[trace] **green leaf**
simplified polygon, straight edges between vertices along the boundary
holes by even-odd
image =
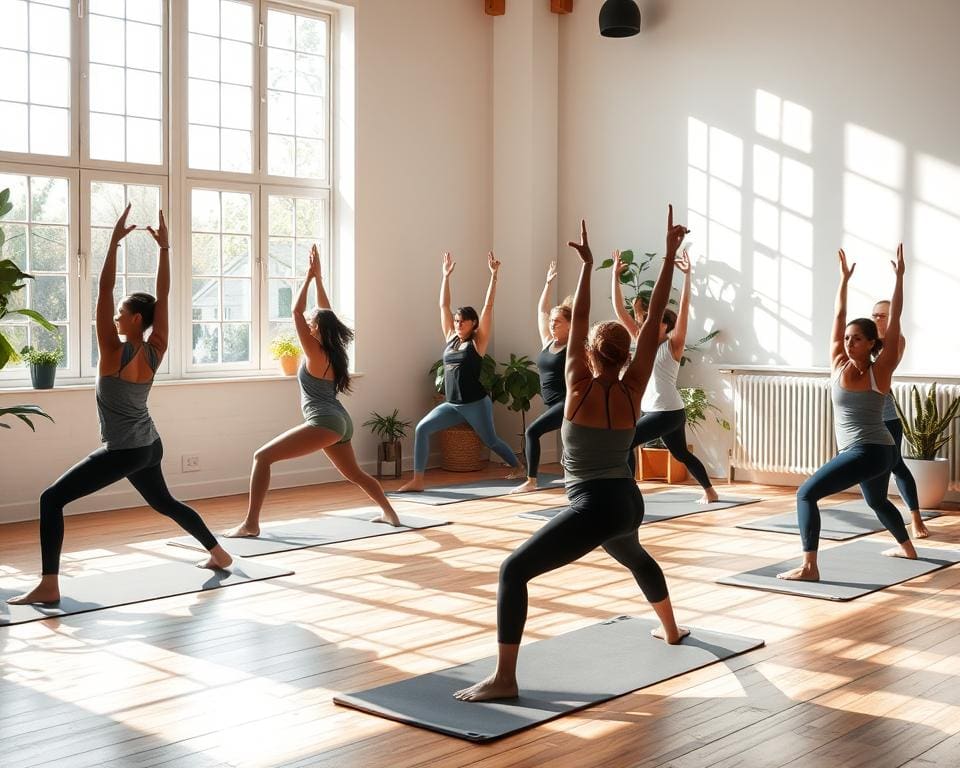
[[[603,261],[597,268],[597,270],[602,269],[608,268],[612,267],[614,263],[613,259],[608,258]]]
[[[10,344],[1,331],[0,333],[0,369],[6,366],[8,362],[15,362],[19,361],[19,356],[15,349]]]
[[[631,250],[626,250],[620,252],[620,259],[622,263],[629,264],[633,264],[634,260],[634,252]]]
[[[17,309],[9,311],[9,314],[20,314],[28,317],[46,329],[59,335],[58,329],[37,311],[30,309]]]

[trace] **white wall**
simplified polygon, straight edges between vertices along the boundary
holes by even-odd
[[[415,421],[431,406],[431,390],[426,371],[442,349],[436,305],[440,253],[447,248],[459,257],[453,292],[454,301],[481,303],[480,282],[486,279],[485,254],[491,243],[491,73],[492,19],[484,15],[480,3],[439,0],[364,0],[356,4],[357,149],[356,170],[356,368],[366,375],[356,379],[354,394],[343,399],[357,426],[355,447],[362,462],[376,462],[375,439],[360,425],[370,411],[400,409],[402,416]],[[151,409],[165,444],[164,470],[171,487],[184,499],[245,491],[252,453],[260,444],[300,421],[297,386],[293,380],[157,385],[151,397]],[[0,435],[0,522],[35,517],[37,498],[45,485],[99,444],[93,388],[82,389],[0,394],[0,406],[37,401],[57,419],[56,424],[42,423],[34,435],[20,424]],[[337,479],[338,475],[321,455],[275,466],[274,487]],[[69,506],[70,513],[141,503],[126,483]],[[200,453],[202,471],[182,475],[179,456],[184,453]],[[407,444],[407,461],[412,457],[412,438]]]
[[[703,363],[683,369],[681,384],[705,384],[730,413],[716,367],[755,364],[795,367],[826,366],[839,245],[860,262],[851,289],[850,316],[869,314],[872,299],[889,294],[894,279],[887,260],[902,238],[907,256],[905,332],[909,341],[902,372],[960,375],[960,337],[945,330],[950,318],[946,308],[960,293],[960,141],[960,53],[955,42],[960,6],[950,0],[926,0],[910,4],[871,0],[776,2],[765,0],[640,0],[644,26],[639,37],[603,40],[596,31],[600,0],[581,0],[560,25],[560,242],[575,232],[576,219],[585,215],[598,258],[614,247],[662,251],[666,204],[673,201],[681,220],[691,225],[697,263],[690,338],[719,326],[724,332]],[[754,181],[754,147],[784,157],[790,181],[755,217],[754,208],[767,174]],[[780,99],[781,134],[776,139],[757,130],[758,89]],[[714,474],[724,474],[728,439],[708,433],[706,454]],[[703,158],[690,132],[707,131],[707,158]],[[782,239],[766,224],[769,214],[783,218]],[[595,301],[609,300],[606,279],[595,284]],[[699,195],[696,184],[713,178],[708,195]]]

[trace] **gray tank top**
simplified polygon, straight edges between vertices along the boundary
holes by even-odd
[[[670,340],[667,339],[659,345],[655,356],[653,368],[641,401],[641,410],[645,413],[671,411],[683,409],[684,404],[676,385],[680,364],[673,356],[670,347]]]
[[[140,349],[129,342],[124,342],[121,354],[121,365],[117,375],[99,375],[96,381],[96,399],[100,424],[101,441],[108,450],[122,450],[150,446],[159,436],[147,408],[147,401],[154,379],[141,383],[126,381],[120,378],[120,372],[133,359]],[[155,350],[149,343],[141,345],[147,356],[149,366],[154,373],[160,362]]]
[[[885,398],[882,416],[884,422],[895,420],[900,420],[894,402],[894,397],[891,390]]]
[[[871,389],[864,391],[851,391],[843,388],[839,382],[846,364],[837,373],[832,382],[831,392],[834,410],[834,421],[837,444],[840,451],[858,444],[895,445],[894,440],[884,423],[883,412],[886,396],[877,389],[872,367],[869,370]]]
[[[563,446],[562,465],[565,471],[565,484],[568,488],[588,480],[632,478],[632,474],[627,463],[627,459],[634,435],[634,428],[612,429],[584,426],[564,419],[561,428],[561,434]]]
[[[314,424],[321,417],[334,413],[346,413],[345,409],[337,398],[336,386],[334,381],[316,377],[309,373],[306,367],[305,358],[301,363],[298,373],[298,380],[301,392],[301,408],[304,419],[309,424]]]

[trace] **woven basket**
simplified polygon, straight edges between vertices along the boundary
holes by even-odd
[[[459,472],[469,472],[481,470],[488,464],[488,450],[472,428],[467,424],[459,424],[439,432],[441,455],[441,468],[446,471]]]

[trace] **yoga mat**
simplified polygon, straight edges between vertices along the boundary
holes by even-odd
[[[377,516],[375,510],[361,515],[329,515],[261,528],[260,536],[255,538],[234,538],[218,537],[219,543],[231,554],[242,557],[252,557],[360,539],[386,535],[418,529],[447,525],[447,521],[429,519],[403,514],[398,514],[403,527],[394,527],[387,524],[370,522],[369,518]],[[170,540],[169,544],[203,552],[203,548],[193,537],[185,536]]]
[[[394,491],[388,492],[387,496],[398,501],[403,500],[432,505],[443,505],[463,501],[504,496],[523,482],[523,478],[511,480],[503,479],[488,479],[452,485],[429,488],[421,492],[399,493]],[[563,488],[563,478],[557,475],[541,474],[538,478],[540,487],[534,490],[548,490],[556,488]]]
[[[24,589],[0,588],[0,625],[12,625],[48,618],[82,613],[190,593],[210,590],[233,585],[291,575],[293,571],[247,561],[235,561],[229,571],[204,569],[187,562],[172,562],[119,572],[95,574],[61,579],[61,601],[53,605],[8,605],[5,601],[12,596],[24,593]]]
[[[624,616],[521,647],[517,674],[521,687],[519,698],[479,703],[463,702],[453,698],[453,692],[485,678],[495,667],[495,656],[356,693],[335,695],[334,702],[379,716],[472,741],[485,742],[502,737],[762,646],[764,641],[696,628],[679,645],[671,646],[649,635],[658,622]]]
[[[800,557],[719,579],[717,583],[828,600],[848,601],[960,562],[960,551],[943,549],[918,547],[918,560],[886,556],[880,553],[897,545],[891,538],[885,541],[871,540],[856,541],[819,552],[818,563],[821,580],[817,582],[788,581],[776,578],[776,574],[799,566],[802,561]]]
[[[864,500],[860,499],[821,509],[821,529],[820,538],[828,540],[846,540],[884,530],[882,524]],[[738,528],[799,535],[799,530],[796,512],[790,512],[738,524]],[[926,520],[938,517],[941,513],[934,511],[921,511],[921,517]],[[910,520],[908,515],[905,519],[908,525]]]
[[[697,503],[703,492],[698,491],[673,490],[654,493],[644,495],[644,513],[643,524],[651,523],[671,519],[758,502],[760,498],[722,494],[720,500],[711,504],[701,505]],[[530,519],[547,520],[555,516],[566,507],[560,506],[521,513],[519,517]]]

